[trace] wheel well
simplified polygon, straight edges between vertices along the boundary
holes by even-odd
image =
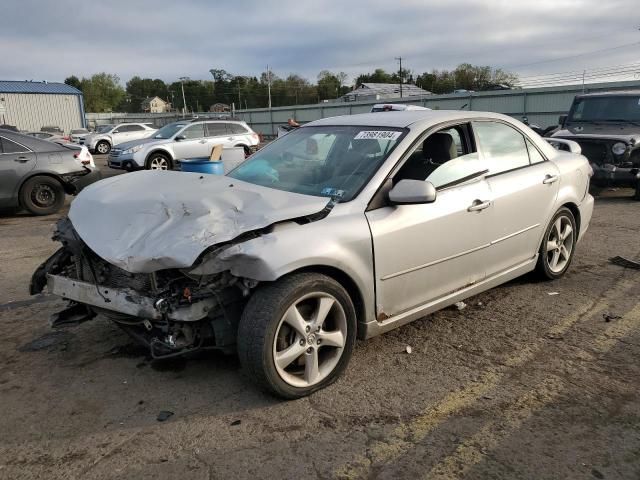
[[[112,142],[110,140],[106,139],[101,139],[96,142],[96,146],[101,143],[106,143],[110,145],[112,145]]]
[[[578,229],[577,235],[579,235],[581,222],[580,213],[578,206],[576,204],[569,202],[570,203],[566,203],[562,206],[568,208],[572,213],[573,214],[576,221],[577,231]]]
[[[364,303],[361,292],[351,277],[343,271],[337,268],[323,265],[307,266],[289,273],[291,274],[305,272],[310,272],[323,274],[333,279],[343,286],[349,295],[354,305],[358,322],[365,319],[365,312]]]
[[[31,179],[35,177],[49,177],[55,179],[62,187],[66,194],[71,194],[74,192],[68,187],[67,187],[60,177],[50,173],[35,173],[23,178],[18,189],[17,195],[18,203],[21,207],[25,207],[21,203],[20,199],[22,195],[22,190],[26,182]]]

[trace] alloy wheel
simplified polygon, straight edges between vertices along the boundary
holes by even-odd
[[[104,154],[108,153],[109,149],[109,145],[103,142],[101,143],[99,143],[96,148],[97,150],[100,154]]]
[[[150,162],[150,169],[153,170],[168,170],[168,164],[167,159],[163,157],[158,156],[153,158],[152,158]]]
[[[335,369],[345,348],[347,337],[347,321],[344,309],[336,298],[324,292],[314,292],[303,296],[291,304],[281,319],[277,327],[273,347],[273,357],[277,373],[287,384],[296,387],[309,387],[322,381]]]
[[[563,214],[557,218],[549,232],[546,241],[546,257],[549,268],[553,273],[561,273],[571,259],[571,255],[574,244],[574,232],[571,219]]]

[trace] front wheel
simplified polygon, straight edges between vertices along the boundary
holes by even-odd
[[[111,146],[109,142],[105,141],[99,141],[96,146],[95,151],[100,154],[107,154],[111,151]]]
[[[158,153],[153,153],[148,159],[146,165],[146,169],[153,170],[171,170],[173,167],[171,160],[166,155]]]
[[[568,269],[572,260],[577,239],[577,228],[575,218],[572,212],[567,207],[563,207],[556,212],[545,232],[539,251],[539,256],[536,268],[539,275],[544,278],[552,280],[562,277]]]
[[[299,398],[325,387],[335,381],[345,369],[350,359],[355,344],[356,316],[353,304],[347,292],[338,282],[324,275],[313,273],[302,273],[289,276],[273,283],[262,286],[253,294],[242,315],[238,330],[238,353],[242,365],[249,375],[261,385],[277,396],[289,399]]]

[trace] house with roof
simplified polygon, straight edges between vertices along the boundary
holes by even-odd
[[[420,97],[433,94],[430,92],[411,84],[405,84],[385,83],[363,83],[358,87],[339,98],[344,102],[375,100],[382,100],[415,97]]]
[[[157,96],[152,97],[148,97],[143,100],[141,106],[142,111],[148,113],[164,113],[170,111],[171,104],[165,101]]]
[[[67,133],[73,129],[86,128],[83,95],[81,91],[69,85],[61,83],[26,81],[0,81],[0,124],[16,126],[19,130],[32,131],[38,131],[44,126],[56,126]]]

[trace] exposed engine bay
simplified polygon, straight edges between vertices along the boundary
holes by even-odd
[[[105,261],[93,252],[77,234],[70,220],[64,216],[58,223],[53,239],[62,243],[62,247],[35,271],[30,287],[31,294],[41,293],[47,285],[50,292],[61,296],[69,301],[69,307],[51,318],[52,327],[89,320],[100,314],[111,320],[135,339],[149,347],[152,358],[164,358],[203,349],[233,350],[238,321],[250,289],[257,285],[256,281],[235,277],[227,271],[209,275],[191,275],[182,269],[167,269],[149,273],[130,273]],[[73,293],[67,288],[74,285]]]

